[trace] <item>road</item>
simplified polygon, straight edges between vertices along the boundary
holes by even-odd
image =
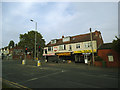
[[[116,68],[110,68],[89,66],[84,64],[80,64],[70,63],[72,64],[64,63],[45,63],[43,62],[40,67],[36,66],[37,64],[36,62],[32,61],[28,61],[27,60],[26,65],[22,65],[21,62],[22,61],[12,60],[4,60],[2,63],[2,74],[3,82],[7,83],[7,84],[11,85],[16,88],[26,88],[30,89],[37,88],[118,88],[118,69]]]

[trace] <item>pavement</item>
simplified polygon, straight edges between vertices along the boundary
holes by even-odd
[[[22,65],[20,60],[3,60],[2,63],[2,81],[7,84],[12,86],[15,88],[22,88],[22,89],[26,88],[32,90],[30,89],[39,88],[120,88],[118,87],[119,71],[118,73],[119,69],[117,68],[111,68],[101,67],[89,66],[84,64],[74,63],[73,62],[69,64],[67,63],[57,63],[51,62],[49,63],[41,62],[41,66],[38,67],[36,61],[29,60],[29,61],[27,60],[25,65]]]

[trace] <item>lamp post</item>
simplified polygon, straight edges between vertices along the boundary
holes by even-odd
[[[35,22],[35,48],[34,58],[36,61],[36,37],[37,25],[37,21],[36,23],[35,21],[31,19],[30,21]]]
[[[90,32],[91,42],[92,54],[93,66],[94,64],[94,60],[95,62],[94,57],[93,47],[92,36],[92,31],[90,27]]]

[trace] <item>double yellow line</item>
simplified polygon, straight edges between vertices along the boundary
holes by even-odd
[[[24,86],[17,83],[13,82],[3,79],[1,80],[6,83],[7,83],[7,84],[17,88],[25,89],[29,90],[33,90],[29,88]]]

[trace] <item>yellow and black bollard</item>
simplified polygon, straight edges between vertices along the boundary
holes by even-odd
[[[37,66],[41,66],[41,63],[39,59],[37,65]]]
[[[25,64],[25,60],[22,60],[22,64],[24,65]]]

